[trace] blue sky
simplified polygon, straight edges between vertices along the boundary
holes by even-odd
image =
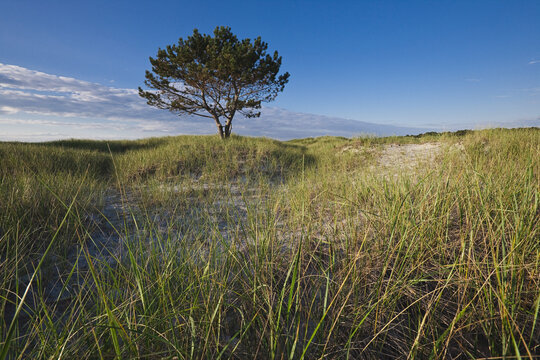
[[[141,137],[143,127],[152,136],[167,133],[195,132],[212,133],[215,127],[208,123],[181,122],[171,125],[178,117],[170,113],[161,114],[135,106],[132,90],[143,84],[145,70],[149,68],[148,57],[156,54],[158,47],[163,47],[191,34],[194,28],[208,34],[218,25],[230,26],[240,38],[259,36],[283,56],[282,69],[291,73],[290,82],[276,101],[267,105],[299,113],[315,114],[381,124],[449,129],[520,122],[540,126],[540,1],[158,1],[55,1],[3,0],[0,4],[0,95],[0,126],[10,139],[38,130],[58,137],[71,135],[56,129],[54,123],[102,124],[102,131],[108,135],[132,132],[132,137]],[[146,115],[146,119],[110,114],[115,102],[108,98],[102,104],[95,100],[114,91],[120,111],[126,104]],[[77,137],[100,132],[94,127],[73,135]],[[68,92],[70,104],[61,104],[62,99],[53,96]],[[69,79],[72,89],[58,83],[58,79]],[[103,110],[92,114],[90,104]],[[43,85],[33,89],[35,81]]]

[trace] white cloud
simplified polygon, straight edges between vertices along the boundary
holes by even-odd
[[[3,114],[13,114],[18,112],[18,109],[13,107],[7,106],[0,106],[0,115]]]
[[[527,64],[531,65],[540,63],[540,60],[532,60]]]
[[[15,133],[2,136],[2,141],[16,141],[35,142],[46,141],[60,139],[68,137],[67,134],[63,133],[41,132],[24,132],[19,133]]]
[[[13,65],[0,64],[0,140],[40,141],[60,138],[129,139],[153,136],[184,134],[215,134],[216,130],[212,120],[186,116],[180,117],[176,114],[148,106],[135,89],[123,89],[84,81],[73,78],[48,74]],[[325,135],[350,136],[361,134],[395,135],[412,134],[432,130],[433,128],[416,129],[376,124],[340,118],[295,112],[271,107],[263,107],[261,117],[252,119],[236,118],[233,124],[233,132],[243,135],[262,136],[285,139]],[[540,88],[519,89],[535,97],[540,93]],[[540,126],[539,119],[518,122],[529,126]],[[467,82],[479,82],[481,79],[467,78]],[[507,96],[502,94],[496,97],[502,98]]]
[[[21,139],[37,139],[69,137],[102,138],[132,138],[170,134],[212,134],[217,132],[212,120],[187,116],[180,117],[176,114],[148,106],[135,89],[126,89],[111,87],[67,77],[53,75],[13,65],[0,64],[0,125],[4,129],[11,129],[11,135],[4,131],[0,140],[5,140],[21,133],[22,128],[26,129],[27,137],[20,135]],[[296,113],[281,109],[264,107],[260,118],[248,119],[237,117],[233,125],[233,131],[240,134],[255,136],[267,136],[281,139],[325,135],[352,136],[356,134],[368,133],[381,135],[415,133],[427,130],[373,124],[352,120],[302,113]]]
[[[153,119],[168,120],[176,119],[176,115],[151,108],[146,104],[145,100],[139,97],[137,90],[109,87],[72,78],[47,74],[13,65],[0,64],[0,109],[7,107],[13,112],[18,111],[36,114],[61,116],[96,117],[113,120]]]
[[[124,126],[116,124],[108,124],[96,122],[71,122],[68,120],[64,121],[41,119],[31,119],[9,118],[0,119],[0,124],[9,125],[29,125],[52,126],[57,126],[68,127],[72,126],[77,127],[81,129],[101,129],[114,130],[119,131],[127,129],[127,126]]]

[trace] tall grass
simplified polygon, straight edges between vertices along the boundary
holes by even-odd
[[[382,173],[375,159],[386,140],[327,138],[282,143],[266,139],[233,138],[225,143],[213,137],[186,137],[110,143],[72,141],[33,145],[4,144],[0,149],[18,162],[26,164],[24,175],[2,169],[2,243],[7,245],[0,269],[0,309],[4,314],[0,332],[7,358],[140,358],[179,359],[256,358],[267,359],[496,358],[533,358],[540,354],[540,245],[539,241],[540,131],[533,129],[480,131],[436,138],[446,147],[434,164],[420,164],[411,172],[397,170],[393,177]],[[34,247],[35,256],[26,256],[24,249],[37,234],[59,243],[43,263],[34,262],[43,252]],[[9,192],[20,179],[31,179],[25,206],[18,206],[21,192]],[[58,168],[46,163],[53,156],[33,153],[50,151],[58,160],[71,156],[75,165]],[[434,141],[433,135],[417,139],[395,139],[404,143]],[[107,211],[111,201],[124,203],[115,213]],[[104,247],[100,227],[113,242]],[[353,153],[341,151],[348,145],[363,150]],[[464,146],[463,152],[451,146],[458,141]],[[93,226],[87,218],[101,217]],[[55,214],[54,221],[42,215]],[[22,213],[28,220],[18,222]],[[59,240],[64,229],[66,241]]]

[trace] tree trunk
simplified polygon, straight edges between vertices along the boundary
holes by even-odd
[[[231,133],[232,127],[231,123],[228,122],[225,126],[224,129],[224,134],[225,138],[229,138]]]
[[[231,132],[232,128],[232,119],[228,119],[224,127],[220,121],[218,116],[214,115],[214,119],[221,139],[225,139],[230,137]]]
[[[215,123],[218,129],[219,134],[221,139],[225,139],[226,137],[224,130],[224,128],[220,121],[219,122],[219,117],[213,114],[213,117],[215,121]]]
[[[220,123],[218,126],[217,124],[219,134],[221,139],[225,139],[226,137],[223,127]]]

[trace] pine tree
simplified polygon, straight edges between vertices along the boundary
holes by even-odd
[[[214,36],[202,34],[196,29],[185,40],[180,38],[177,45],[170,45],[163,49],[159,49],[156,58],[149,57],[153,71],[146,71],[146,86],[154,90],[146,91],[139,87],[139,95],[147,99],[149,105],[181,114],[193,115],[214,120],[222,139],[228,138],[231,134],[233,117],[239,113],[249,118],[260,117],[261,102],[272,101],[282,91],[289,78],[289,73],[279,74],[282,59],[276,50],[272,55],[267,54],[268,44],[262,41],[260,36],[253,40],[247,39],[239,40],[231,31],[230,27],[217,27],[214,31]]]

